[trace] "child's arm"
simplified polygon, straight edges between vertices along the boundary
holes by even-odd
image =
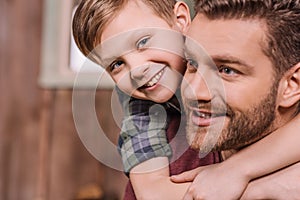
[[[250,182],[247,187],[240,200],[259,199],[279,199],[283,200],[290,199],[299,199],[300,195],[300,161],[299,163],[294,164],[275,173],[268,175]]]
[[[167,114],[164,109],[155,103],[150,101],[146,101],[132,98],[125,95],[118,91],[119,97],[124,109],[124,118],[122,123],[121,132],[119,139],[119,149],[123,163],[125,172],[128,173],[137,199],[182,199],[190,183],[177,184],[172,182],[169,175],[169,158],[172,154],[171,148],[167,141],[166,131],[168,126]]]
[[[175,183],[170,180],[169,167],[169,162],[167,157],[156,157],[158,158],[153,158],[142,163],[133,168],[130,173],[130,179],[136,196],[138,200],[152,199],[151,200],[163,199],[182,200],[185,193],[190,185],[190,182],[182,183]],[[154,172],[153,169],[157,169]]]
[[[210,197],[210,199],[218,199],[221,195],[225,199],[239,198],[247,186],[249,181],[268,174],[294,163],[300,161],[300,115],[297,115],[292,121],[261,140],[238,152],[222,163],[199,169],[197,173],[198,174],[185,197],[191,197],[197,195],[197,197]],[[172,178],[173,181],[180,182],[194,179],[193,176],[187,177],[187,173]],[[214,190],[210,189],[212,188],[217,188]]]
[[[300,162],[289,166],[266,176],[261,177],[250,182],[244,192],[240,198],[231,198],[234,199],[246,200],[253,199],[297,199],[300,195]],[[187,171],[180,175],[183,182],[184,181],[192,181],[197,175],[200,171],[210,166],[200,167],[193,170]],[[193,193],[185,195],[186,199],[191,199]],[[232,184],[233,180],[227,181],[227,184]],[[219,190],[216,185],[215,189]]]
[[[300,115],[298,115],[284,126],[278,129],[264,138],[259,141],[240,151],[240,152],[229,158],[227,163],[229,167],[234,165],[234,163],[238,162],[242,168],[244,175],[248,177],[250,180],[266,175],[300,161]],[[235,168],[239,168],[239,166],[235,166]]]
[[[159,157],[168,157],[172,156],[172,151],[170,146],[168,143],[166,133],[168,123],[166,113],[164,109],[154,102],[145,100],[136,99],[129,96],[125,94],[119,90],[118,91],[119,98],[123,108],[124,113],[124,117],[122,122],[121,131],[119,138],[118,147],[122,160],[124,168],[124,172],[128,174],[132,168],[141,163],[152,158]]]

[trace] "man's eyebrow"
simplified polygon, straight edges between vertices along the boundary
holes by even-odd
[[[247,69],[251,69],[255,67],[250,64],[236,57],[235,57],[228,55],[212,55],[211,57],[214,62],[216,63],[220,63],[235,64],[243,66],[249,68]]]
[[[215,68],[215,64],[214,62],[208,54],[199,46],[195,46],[191,45],[191,47],[186,47],[185,45],[185,55],[186,59],[192,59],[196,61],[199,65],[204,65],[209,66]]]
[[[189,49],[190,48],[184,47],[184,54],[186,57],[190,57],[195,58],[195,54]]]

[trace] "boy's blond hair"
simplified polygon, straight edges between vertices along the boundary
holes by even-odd
[[[101,42],[100,39],[104,28],[129,1],[141,1],[150,7],[156,14],[167,22],[170,26],[173,25],[174,13],[173,9],[175,4],[176,4],[176,0],[82,0],[79,4],[74,16],[72,26],[74,39],[78,47],[81,51],[86,56]]]

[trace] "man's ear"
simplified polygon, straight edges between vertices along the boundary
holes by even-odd
[[[174,12],[176,19],[176,24],[179,28],[182,33],[186,33],[187,30],[191,23],[191,20],[189,8],[187,4],[185,2],[181,1],[177,1],[174,7]]]
[[[284,75],[283,84],[282,96],[280,100],[279,105],[283,107],[290,107],[294,105],[296,103],[300,101],[300,62],[294,66]]]

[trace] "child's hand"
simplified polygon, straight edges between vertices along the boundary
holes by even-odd
[[[246,176],[245,176],[237,170],[231,169],[221,163],[208,166],[198,168],[194,170],[186,172],[176,176],[172,176],[171,180],[175,182],[179,182],[192,181],[193,177],[194,179],[192,184],[189,188],[184,198],[185,200],[196,199],[202,199],[217,200],[222,199],[226,200],[231,199],[239,199],[243,192],[247,186],[249,181]]]
[[[240,199],[242,200],[257,199],[269,199],[294,200],[299,199],[300,195],[300,162],[295,164],[269,175],[255,180],[250,182],[247,188]]]

